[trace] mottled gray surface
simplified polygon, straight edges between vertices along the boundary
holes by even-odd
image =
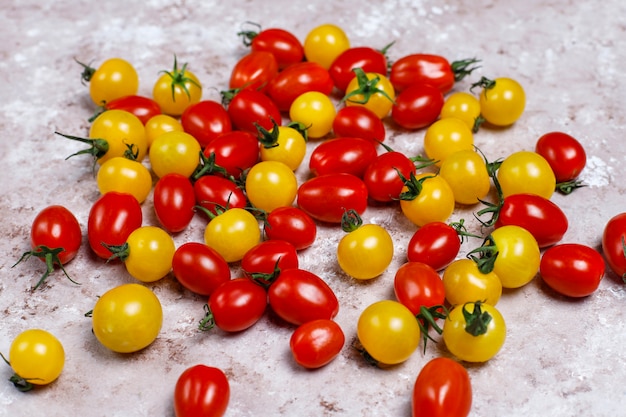
[[[248,20],[293,31],[302,41],[311,28],[330,21],[343,27],[354,45],[381,47],[395,39],[391,59],[413,52],[439,53],[452,60],[476,56],[483,59],[481,70],[455,88],[464,91],[479,75],[512,77],[522,82],[527,94],[527,111],[513,127],[501,130],[481,129],[474,141],[492,160],[520,149],[532,150],[539,135],[556,129],[572,134],[584,144],[590,160],[581,178],[589,185],[568,197],[554,196],[571,221],[564,241],[598,246],[607,219],[624,210],[624,107],[626,58],[623,53],[625,2],[617,1],[528,0],[523,2],[406,0],[372,1],[223,1],[53,1],[4,1],[0,18],[0,154],[1,162],[0,225],[0,351],[7,354],[12,338],[24,329],[41,326],[57,335],[66,348],[66,366],[58,382],[28,394],[18,393],[8,381],[0,384],[0,415],[171,416],[173,385],[183,369],[198,362],[220,367],[229,375],[232,393],[228,416],[409,416],[411,389],[422,364],[434,356],[447,354],[443,346],[430,345],[425,355],[419,350],[405,364],[384,370],[368,367],[349,347],[360,311],[373,301],[392,297],[393,271],[405,261],[405,247],[414,230],[397,208],[369,208],[363,218],[390,228],[397,253],[386,274],[369,282],[357,282],[340,273],[333,254],[341,233],[338,228],[320,227],[316,245],[301,253],[301,265],[323,276],[336,290],[342,306],[337,317],[349,342],[333,364],[314,372],[299,369],[290,358],[288,342],[292,328],[268,316],[244,334],[200,333],[195,329],[205,300],[185,292],[171,276],[151,285],[164,306],[164,328],[155,343],[140,353],[118,356],[97,343],[83,314],[92,308],[97,296],[117,284],[134,281],[120,264],[108,265],[91,254],[86,243],[66,270],[83,285],[76,287],[57,271],[40,291],[30,290],[42,272],[42,263],[32,261],[10,268],[28,246],[29,227],[36,213],[49,204],[63,204],[76,214],[85,233],[88,210],[99,195],[88,159],[64,159],[78,147],[52,134],[56,130],[85,135],[93,108],[74,58],[96,64],[115,55],[133,62],[141,78],[140,93],[148,96],[159,70],[170,67],[173,53],[192,68],[205,85],[205,98],[219,99],[218,90],[225,88],[232,66],[246,51],[236,35],[240,25]],[[623,415],[625,364],[624,285],[609,273],[597,292],[587,299],[571,301],[554,294],[538,278],[521,289],[506,292],[498,305],[510,329],[503,350],[487,364],[468,366],[474,389],[473,417],[608,415]],[[421,153],[422,131],[409,134],[393,132],[389,127],[387,144],[411,155]],[[203,219],[197,218],[188,230],[175,236],[176,243],[202,239]],[[145,224],[156,224],[150,197],[143,205]],[[451,219],[473,219],[469,209],[457,209]],[[9,367],[0,367],[0,382],[11,375]],[[307,176],[306,163],[297,172],[300,181]]]

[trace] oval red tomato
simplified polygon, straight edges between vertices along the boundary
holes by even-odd
[[[371,140],[376,144],[384,142],[386,135],[385,125],[382,121],[374,112],[363,106],[345,106],[338,110],[333,121],[332,128],[333,132],[336,137],[356,137]]]
[[[335,321],[324,319],[320,319],[307,322],[299,326],[293,333],[290,339],[290,347],[294,360],[300,365],[309,369],[315,369],[326,365],[338,356],[345,343],[345,336],[342,329]]]
[[[226,281],[230,280],[231,276],[229,265],[219,253],[205,244],[197,242],[186,242],[177,248],[172,259],[172,270],[173,274],[183,287],[190,291],[203,296],[208,296],[219,286]]]
[[[220,207],[225,208],[244,208],[248,206],[247,198],[243,190],[234,182],[227,178],[216,175],[205,175],[196,180],[193,186],[196,204],[202,207],[214,216],[218,214],[216,209]]]
[[[611,218],[606,224],[603,231],[602,240],[602,250],[608,264],[613,272],[626,282],[626,212],[620,213]]]
[[[177,173],[169,173],[160,178],[157,182],[153,191],[153,204],[155,213],[158,220],[165,230],[172,233],[176,233],[185,229],[191,221],[195,212],[194,208],[196,203],[195,195],[193,186],[189,178]]]
[[[409,86],[397,95],[391,112],[391,116],[395,123],[404,129],[413,130],[421,129],[429,126],[439,118],[444,102],[444,97],[440,90],[434,86],[424,83],[419,82]]]
[[[268,215],[265,221],[264,230],[267,239],[272,240],[282,240],[290,242],[298,251],[308,248],[314,243],[317,233],[317,226],[314,220],[305,212],[298,207],[287,206],[274,209]]]
[[[74,214],[64,206],[58,205],[51,205],[41,210],[36,216],[31,226],[30,236],[33,253],[41,251],[41,247],[45,247],[49,249],[57,249],[62,248],[63,250],[58,253],[55,260],[61,265],[65,264],[74,258],[78,252],[82,241],[82,234],[80,225]]]
[[[310,156],[309,164],[309,168],[312,174],[317,176],[329,174],[345,173],[354,175],[358,177],[362,177],[366,169],[377,157],[377,150],[375,144],[369,140],[356,137],[339,137],[326,140],[315,147]]]
[[[419,314],[422,307],[428,308],[443,305],[445,301],[445,289],[441,278],[435,269],[425,263],[409,261],[400,266],[397,270],[394,277],[394,293],[398,301],[405,306],[415,315]]]
[[[341,92],[345,92],[348,85],[355,76],[354,69],[360,67],[365,73],[370,72],[383,74],[387,74],[387,60],[384,54],[380,51],[370,47],[351,47],[344,51],[334,60],[329,69],[330,76],[333,80],[334,84]]]
[[[540,275],[546,284],[559,293],[571,297],[585,297],[596,291],[605,273],[605,263],[601,254],[594,249],[585,245],[573,243],[555,245],[546,250],[542,256],[540,264]]]
[[[407,257],[410,262],[421,262],[429,265],[436,270],[441,270],[451,263],[457,256],[461,247],[461,239],[456,229],[450,225],[443,222],[430,222],[417,229],[412,236],[407,246]]]
[[[550,132],[541,136],[537,141],[535,151],[539,154],[544,157],[552,169],[555,175],[557,183],[567,182],[576,179],[585,167],[586,163],[586,153],[581,143],[573,137],[563,132]]]
[[[436,87],[444,94],[450,91],[456,81],[459,81],[469,74],[477,67],[472,65],[476,64],[479,60],[473,59],[462,60],[451,63],[445,58],[439,55],[427,54],[410,54],[399,59],[394,62],[390,70],[390,80],[396,90],[400,92],[416,82],[421,82],[429,84]]]
[[[215,154],[215,164],[225,169],[227,173],[235,178],[239,178],[242,173],[257,163],[260,157],[259,142],[254,134],[244,131],[234,130],[220,135],[214,139],[204,148],[203,152],[205,156],[210,157],[211,153]]]
[[[275,57],[271,52],[255,50],[251,50],[248,54],[244,56],[236,63],[231,72],[229,83],[229,89],[246,89],[262,91],[266,88],[268,84],[278,73],[278,64]]]
[[[290,242],[282,240],[267,240],[261,242],[252,248],[245,254],[241,261],[241,268],[246,276],[251,276],[259,274],[271,275],[277,268],[282,269],[298,268],[299,261],[296,249]]]
[[[174,390],[174,409],[176,417],[195,417],[199,416],[208,417],[220,417],[224,415],[227,409],[230,398],[230,387],[228,379],[221,369],[199,364],[190,367],[181,373],[176,383]]]
[[[414,384],[412,399],[412,417],[465,417],[469,415],[472,403],[472,386],[468,372],[461,364],[449,358],[439,357],[430,360],[421,370]]]
[[[289,66],[280,72],[269,84],[266,92],[278,107],[282,111],[289,111],[291,105],[296,98],[305,92],[316,91],[328,95],[332,92],[334,85],[329,73],[324,67],[317,63],[313,62],[300,62]]]
[[[227,111],[233,124],[236,129],[248,132],[256,136],[258,132],[257,124],[267,130],[271,130],[275,125],[282,125],[282,119],[280,111],[274,102],[268,96],[257,90],[246,89],[237,92],[229,102]]]
[[[295,35],[285,29],[277,28],[268,28],[257,33],[251,32],[247,32],[241,33],[251,39],[249,42],[252,51],[264,51],[272,53],[275,57],[278,64],[279,69],[283,69],[288,66],[302,61],[304,57],[304,52],[302,44]]]
[[[184,131],[194,137],[203,148],[214,139],[224,133],[232,131],[232,123],[226,110],[221,103],[211,100],[203,100],[199,102],[189,105],[182,114],[180,120]]]
[[[411,174],[416,174],[416,167],[413,161],[402,153],[393,151],[389,151],[381,154],[367,167],[363,175],[363,180],[367,189],[369,198],[375,201],[382,202],[389,202],[398,200],[405,183],[400,174],[406,178],[410,178]]]
[[[215,326],[226,332],[239,332],[247,329],[257,323],[264,313],[267,307],[267,294],[264,288],[247,278],[242,277],[226,281],[217,287],[211,294],[207,303],[209,314],[211,314],[211,319]]]
[[[297,194],[297,202],[298,206],[314,219],[324,222],[333,223],[340,223],[344,213],[347,210],[354,209],[359,215],[363,214],[367,206],[368,196],[367,189],[364,183],[360,178],[350,174],[340,173],[336,174],[328,174],[312,178],[300,185]]]
[[[134,115],[145,125],[153,116],[161,114],[161,110],[157,102],[151,98],[137,95],[130,95],[117,98],[110,101],[104,105],[104,110],[124,110]]]

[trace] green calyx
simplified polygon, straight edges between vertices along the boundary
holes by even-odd
[[[118,259],[123,262],[127,259],[130,254],[130,245],[126,242],[121,245],[111,245],[101,242],[101,245],[107,249],[113,254],[108,258],[106,262],[109,262]]]
[[[441,335],[443,330],[436,322],[437,319],[446,319],[449,313],[445,306],[439,305],[428,307],[422,305],[419,312],[416,316],[424,344],[424,354],[429,339],[436,344],[436,340],[431,337],[429,333],[431,328]]]
[[[470,86],[470,91],[474,91],[472,90],[477,87],[481,87],[482,88],[486,98],[487,96],[487,91],[495,87],[496,83],[496,81],[483,76],[478,82],[474,83]]]
[[[235,179],[230,175],[228,173],[226,169],[220,166],[215,163],[216,156],[214,152],[211,152],[208,156],[202,151],[199,152],[200,161],[194,172],[190,177],[192,181],[196,181],[203,176],[208,175],[214,175],[216,174],[221,175],[232,181],[236,183]]]
[[[481,306],[482,302],[478,301],[476,302],[470,302],[463,305],[462,310],[464,318],[466,322],[465,329],[466,332],[474,336],[479,336],[484,334],[487,332],[489,324],[493,317],[487,312],[483,312]],[[474,305],[473,311],[468,311],[466,307],[469,303]]]
[[[460,81],[470,74],[475,70],[481,66],[472,66],[475,64],[480,62],[480,60],[476,58],[471,58],[469,59],[459,60],[451,63],[451,69],[454,75],[455,81]]]
[[[468,232],[464,224],[465,220],[461,219],[457,222],[453,222],[448,225],[453,228],[457,233],[461,240],[461,242],[463,242],[469,237],[478,238],[482,238],[482,236],[476,235]]]
[[[279,127],[275,120],[272,117],[271,121],[273,125],[272,129],[273,130],[269,131],[263,127],[258,123],[254,122],[258,132],[257,138],[262,146],[266,149],[270,149],[279,146],[278,142],[279,134]]]
[[[102,158],[109,150],[109,146],[108,142],[104,139],[94,138],[86,138],[64,134],[57,131],[53,132],[67,139],[78,141],[90,145],[90,147],[77,152],[67,157],[66,160],[74,156],[85,154],[91,155],[95,160]]]
[[[81,285],[73,280],[71,278],[64,268],[58,255],[66,249],[62,248],[50,248],[44,245],[40,245],[33,249],[34,250],[24,252],[18,261],[12,266],[14,267],[23,261],[28,259],[32,256],[34,256],[44,260],[46,265],[46,271],[32,290],[36,290],[48,277],[54,270],[54,266],[58,265],[69,280],[73,283],[79,285]]]
[[[403,192],[399,195],[399,200],[411,201],[415,199],[420,194],[423,187],[423,182],[430,178],[434,178],[436,176],[434,174],[417,179],[414,173],[412,171],[408,180],[400,171],[396,169],[398,174],[404,182],[404,183],[407,188],[407,190]]]
[[[353,209],[344,211],[341,221],[341,226],[343,231],[349,233],[358,229],[363,223],[362,219],[357,211]]]
[[[31,379],[27,379],[23,378],[15,373],[8,379],[18,390],[22,392],[26,392],[31,390],[35,387],[29,380],[35,380],[35,378]],[[8,361],[2,353],[0,353],[0,356],[7,365],[11,366],[10,362]]]
[[[574,178],[574,180],[557,183],[555,188],[557,192],[558,192],[564,195],[568,195],[572,193],[575,189],[581,188],[586,186],[582,181],[576,180]]]
[[[185,75],[186,71],[187,63],[183,64],[182,68],[178,68],[177,58],[174,54],[174,65],[172,71],[161,71],[161,73],[167,74],[171,79],[171,84],[172,100],[175,101],[175,91],[177,86],[181,88],[184,91],[188,98],[190,98],[190,93],[187,87],[186,83],[188,82],[194,85],[201,89],[201,87],[196,81]]]
[[[377,87],[378,82],[380,81],[380,77],[376,76],[371,79],[369,79],[363,69],[359,68],[356,68],[352,70],[355,73],[358,84],[358,88],[348,93],[342,98],[342,102],[348,101],[359,104],[366,104],[372,96],[377,93],[381,94],[395,104],[395,101],[383,90]],[[362,99],[353,99],[353,96],[362,95]]]
[[[492,272],[495,266],[495,262],[499,253],[498,249],[491,235],[488,235],[481,246],[471,251],[467,255],[468,258],[476,262],[478,268],[481,273],[486,274]]]
[[[90,66],[79,61],[75,58],[74,57],[75,62],[76,62],[83,67],[83,71],[81,74],[81,81],[82,83],[86,83],[90,82],[91,79],[96,71],[96,69]]]
[[[214,316],[208,304],[204,304],[203,308],[204,308],[205,313],[204,317],[199,321],[198,329],[202,331],[208,331],[212,329],[216,324],[214,318]]]
[[[244,22],[254,28],[254,30],[246,30],[242,28],[242,30],[236,34],[241,37],[244,45],[247,47],[251,46],[253,39],[261,32],[262,28],[258,23],[248,21]]]

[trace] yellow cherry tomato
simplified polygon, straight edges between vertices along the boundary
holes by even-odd
[[[230,208],[210,220],[205,230],[204,237],[206,244],[218,252],[229,263],[240,261],[246,252],[259,243],[261,234],[258,220],[249,212],[244,209],[238,208]]]
[[[140,284],[123,284],[109,290],[99,297],[92,311],[92,330],[98,341],[107,348],[115,352],[124,353],[136,352],[150,345],[157,337],[161,329],[163,318],[162,306],[157,296],[148,288]]]
[[[333,122],[336,114],[336,109],[330,98],[324,94],[316,91],[311,91],[302,94],[295,99],[291,105],[289,111],[290,119],[294,122],[301,122],[307,129],[307,134],[309,138],[320,138],[325,136],[331,131]]]
[[[140,162],[122,157],[115,157],[102,164],[97,173],[97,183],[100,193],[103,195],[110,191],[116,191],[133,195],[140,204],[146,199],[152,188],[152,177],[149,169]]]
[[[413,177],[413,180],[409,179],[403,188],[400,197],[400,204],[403,214],[413,223],[419,227],[431,222],[445,222],[450,216],[454,210],[455,203],[453,191],[442,176],[427,173],[422,173]]]
[[[268,132],[270,136],[266,141],[261,140],[262,144],[260,148],[260,159],[263,161],[274,161],[281,162],[285,164],[294,171],[299,167],[306,154],[306,140],[302,134],[296,129],[288,126],[277,126],[272,132]]]
[[[395,97],[395,90],[388,77],[382,74],[376,73],[364,73],[358,68],[355,78],[351,80],[346,89],[346,94],[344,98],[346,106],[361,106],[370,110],[381,119],[388,115],[394,103]]]
[[[125,156],[127,154],[136,155],[135,160],[142,161],[147,153],[148,149],[148,142],[145,133],[145,128],[142,121],[130,112],[114,109],[103,112],[95,119],[90,128],[89,137],[94,140],[102,139],[106,141],[108,149],[103,155],[98,157],[97,161],[101,164],[112,158]]]
[[[428,158],[432,159],[436,161],[436,165],[441,166],[446,157],[457,151],[464,150],[473,150],[474,141],[472,131],[462,120],[455,118],[444,118],[436,121],[427,128],[424,137],[424,150]]]
[[[326,69],[329,69],[334,60],[343,52],[350,47],[350,42],[346,34],[342,28],[333,24],[323,24],[312,29],[306,36],[303,44],[304,52],[307,61],[316,62]]]
[[[173,117],[168,115],[162,114],[151,117],[145,125],[145,131],[148,144],[148,148],[152,144],[157,137],[164,133],[173,131],[177,131],[182,132],[184,130],[180,121]]]
[[[556,185],[556,178],[554,172],[545,158],[536,152],[528,151],[519,151],[511,154],[503,160],[497,172],[497,178],[501,188],[504,197],[515,194],[527,193],[539,195],[548,199],[553,195]]]
[[[481,116],[489,123],[496,126],[507,126],[512,124],[520,118],[525,108],[525,93],[523,87],[515,80],[509,78],[503,77],[492,80],[483,77],[480,81],[471,87],[481,86],[482,88],[479,98],[481,112]]]
[[[457,259],[447,266],[443,272],[442,279],[444,286],[446,298],[451,305],[455,306],[479,300],[487,304],[496,305],[500,298],[502,293],[502,285],[500,279],[493,271],[485,273],[481,272],[475,261],[468,259]]]
[[[172,116],[180,116],[189,105],[199,102],[202,97],[202,86],[196,75],[187,69],[187,64],[183,64],[182,68],[178,68],[178,64],[175,57],[174,64],[172,71],[166,71],[158,78],[153,87],[153,98],[159,105],[163,113]]]
[[[486,164],[482,156],[473,150],[462,150],[453,153],[446,157],[440,167],[439,175],[446,180],[453,192],[455,201],[459,204],[466,205],[476,204],[488,194],[491,186],[491,181]]]
[[[172,260],[176,249],[175,244],[171,236],[164,230],[155,226],[142,226],[135,230],[129,235],[125,244],[120,247],[120,253],[118,257],[123,261],[129,274],[138,280],[144,282],[154,282],[166,276],[170,271],[172,267]]]
[[[106,60],[96,69],[90,67],[79,62],[83,66],[84,70],[82,76],[83,80],[89,83],[90,96],[95,105],[101,106],[115,99],[136,94],[139,86],[139,77],[133,65],[121,58],[111,58]]]
[[[479,100],[472,94],[464,92],[455,92],[447,97],[441,110],[440,117],[441,119],[448,118],[456,118],[462,120],[472,131],[475,127],[476,119],[479,117],[481,112]]]
[[[156,138],[149,150],[149,157],[151,166],[153,171],[159,178],[170,173],[176,173],[187,177],[191,176],[200,163],[200,157],[201,147],[198,141],[191,135],[185,132],[177,131],[172,131],[163,134]]]
[[[251,204],[257,208],[269,212],[279,207],[291,206],[295,199],[297,192],[297,179],[291,168],[281,162],[275,161],[261,161],[253,166],[246,175],[245,186],[246,194]]]
[[[64,349],[60,341],[52,334],[47,331],[40,329],[28,329],[17,335],[10,346],[9,357],[9,362],[15,374],[11,379],[15,386],[23,390],[28,390],[34,385],[45,385],[51,383],[59,377],[64,367],[65,359],[65,354]]]

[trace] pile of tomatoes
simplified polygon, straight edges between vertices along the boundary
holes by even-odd
[[[504,288],[522,288],[538,274],[555,291],[569,297],[584,297],[594,293],[605,273],[605,259],[618,276],[626,274],[626,214],[617,216],[608,223],[603,238],[604,255],[582,244],[559,244],[569,225],[564,212],[550,199],[555,190],[568,194],[583,185],[576,179],[586,164],[585,150],[576,139],[562,132],[549,132],[539,138],[534,151],[519,151],[493,162],[474,145],[474,135],[489,126],[508,127],[521,117],[526,105],[523,87],[512,78],[479,79],[467,92],[452,92],[456,82],[470,76],[479,64],[478,58],[451,62],[441,56],[415,53],[390,62],[384,50],[353,46],[341,28],[329,24],[313,28],[302,42],[287,30],[254,28],[240,33],[250,51],[236,63],[220,102],[202,98],[203,84],[188,64],[177,61],[154,82],[152,97],[138,96],[139,79],[133,65],[118,57],[107,60],[95,69],[81,63],[93,103],[97,108],[87,138],[64,131],[57,134],[87,146],[70,156],[89,155],[93,160],[97,187],[101,195],[86,215],[89,247],[102,260],[123,262],[129,274],[139,282],[114,287],[100,296],[91,313],[94,336],[112,351],[130,353],[146,348],[158,337],[164,314],[159,298],[145,285],[172,274],[184,288],[207,299],[201,330],[217,327],[230,333],[250,329],[269,309],[294,329],[289,345],[296,363],[308,369],[328,365],[347,344],[343,329],[334,321],[341,304],[331,281],[299,265],[300,251],[314,251],[318,224],[335,226],[341,235],[333,262],[354,280],[369,280],[391,272],[396,300],[380,300],[364,308],[355,326],[358,340],[352,345],[368,360],[382,367],[402,363],[423,343],[424,350],[438,332],[450,355],[427,362],[416,379],[412,399],[414,416],[467,416],[472,404],[472,386],[463,362],[485,362],[495,356],[505,342],[506,322],[496,306]],[[74,258],[81,246],[82,232],[75,215],[59,204],[42,209],[32,223],[31,247],[17,263],[35,255],[47,265],[34,290],[44,283],[57,267],[72,280],[64,266]],[[64,361],[63,348],[54,336],[42,330],[29,330],[15,338],[8,360],[15,371],[14,383],[23,389],[50,383],[60,375]],[[198,363],[181,374],[173,394],[177,416],[221,416],[227,408],[231,390],[222,370]],[[416,229],[406,247],[399,248],[384,225],[364,222],[363,216],[372,205],[401,213]],[[393,150],[385,141],[390,128],[423,134],[423,154],[407,155]],[[176,245],[172,236],[188,228],[195,215],[206,219],[204,241]],[[457,207],[473,209],[483,235],[469,233],[464,222],[447,223]],[[158,224],[144,225],[142,205],[152,203]],[[458,257],[463,240],[479,239],[467,257]],[[407,258],[396,271],[388,271],[395,255]],[[234,265],[240,267],[243,277],[231,277]],[[308,169],[302,182],[294,172]]]

